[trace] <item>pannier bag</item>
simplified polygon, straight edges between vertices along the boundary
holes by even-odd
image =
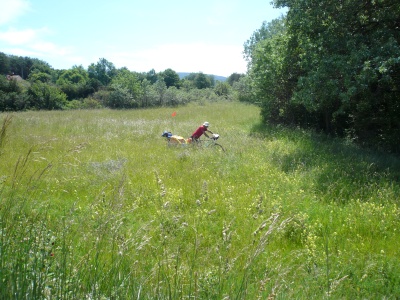
[[[175,135],[170,132],[166,131],[164,131],[162,135],[162,136],[167,138],[169,142],[169,144],[186,144],[191,142],[191,139],[186,139],[181,136]]]

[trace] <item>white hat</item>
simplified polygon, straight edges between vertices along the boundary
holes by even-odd
[[[203,126],[209,127],[209,122],[205,122],[204,121]]]

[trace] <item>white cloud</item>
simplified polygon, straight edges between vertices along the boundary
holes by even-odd
[[[235,72],[242,73],[246,73],[246,63],[242,57],[242,47],[221,45],[209,45],[200,43],[194,44],[177,44],[165,45],[143,51],[131,52],[110,52],[106,57],[118,67],[125,66],[133,71],[146,72],[153,68],[158,72],[170,68],[177,72],[202,72],[206,74],[211,74],[224,76],[228,76]]]
[[[6,30],[0,30],[0,42],[3,42],[2,51],[4,51],[14,55],[27,56],[39,58],[46,60],[51,58],[68,55],[72,53],[72,47],[61,47],[51,42],[46,41],[46,36],[51,32],[47,27],[36,29],[31,28],[23,29],[17,29],[10,27]],[[0,25],[8,25],[13,22],[26,13],[30,11],[30,2],[26,0],[0,0]]]
[[[38,31],[33,29],[27,29],[18,31],[18,30],[11,29],[11,30],[4,32],[0,32],[0,41],[6,42],[7,43],[11,45],[21,45],[26,44],[33,41],[37,38],[38,34]]]
[[[46,41],[46,37],[50,32],[49,28],[33,29],[30,28],[22,30],[10,29],[4,32],[0,32],[0,42],[3,42],[2,51],[10,54],[22,56],[27,56],[42,59],[47,62],[56,59],[67,61],[76,61],[76,57],[68,59],[68,55],[72,56],[74,51],[73,47],[65,47],[59,46],[51,42]]]
[[[33,43],[30,47],[34,50],[44,55],[48,54],[52,56],[61,55],[63,56],[71,54],[73,51],[72,47],[62,47],[56,45],[56,44],[49,42],[40,41]]]
[[[0,0],[0,8],[1,6],[0,15],[0,25],[6,24],[7,23],[12,22],[20,16],[24,14],[28,11],[30,10],[30,2],[25,0]]]

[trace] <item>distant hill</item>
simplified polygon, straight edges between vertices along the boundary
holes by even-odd
[[[214,76],[214,78],[216,81],[220,81],[223,82],[227,80],[227,77],[221,76],[210,74],[204,74],[210,76]],[[192,73],[197,73],[195,72],[177,72],[178,76],[179,74],[180,79],[182,79]]]

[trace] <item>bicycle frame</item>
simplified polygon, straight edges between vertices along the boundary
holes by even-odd
[[[225,150],[223,146],[216,142],[216,140],[220,137],[218,136],[217,138],[211,137],[207,139],[203,139],[193,140],[192,144],[203,148],[213,148],[219,150],[223,150],[221,151],[225,152]]]

